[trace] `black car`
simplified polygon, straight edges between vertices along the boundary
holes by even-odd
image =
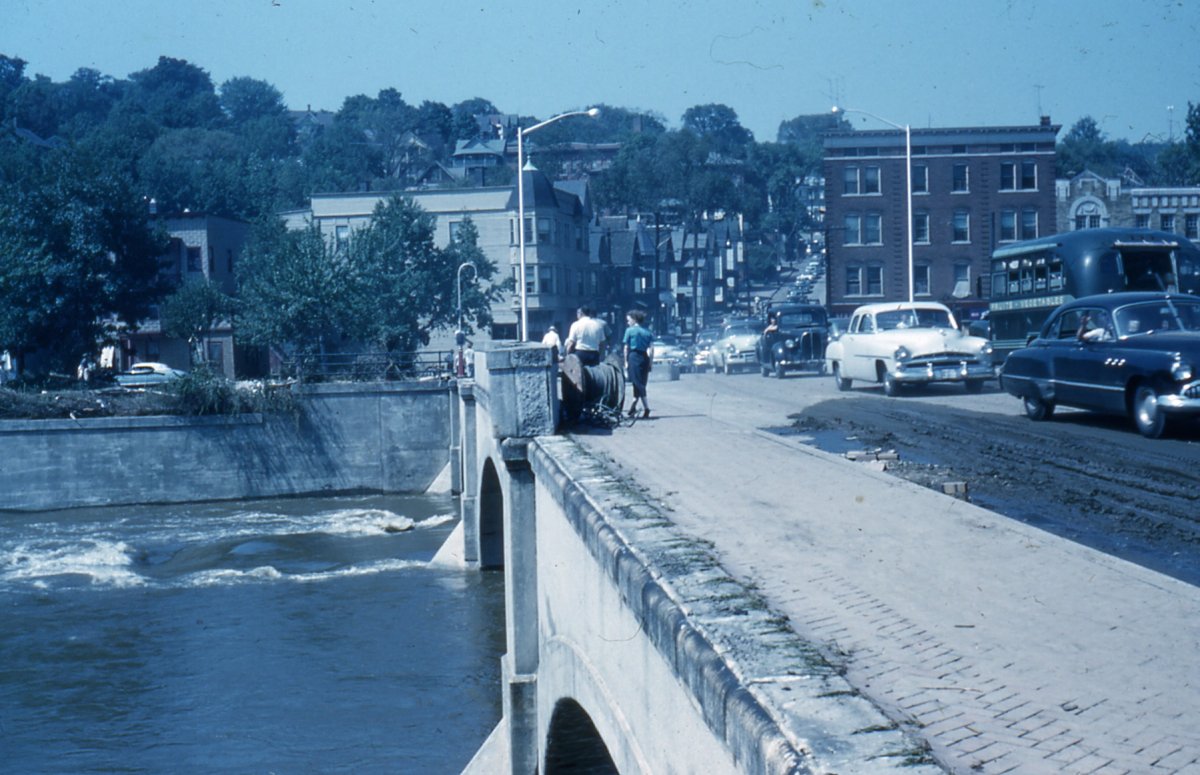
[[[1084,297],[1061,305],[1050,315],[1037,338],[1008,356],[1000,375],[1001,387],[1023,400],[1026,414],[1035,421],[1050,418],[1057,404],[1129,416],[1143,435],[1154,439],[1162,435],[1170,417],[1200,416],[1200,296],[1151,292],[1124,292]]]
[[[781,378],[789,371],[810,370],[824,375],[825,367],[824,352],[828,337],[828,318],[824,308],[815,304],[785,304],[773,306],[769,311],[768,320],[775,319],[776,324],[773,328],[769,324],[757,343],[757,353],[762,376],[774,375]]]

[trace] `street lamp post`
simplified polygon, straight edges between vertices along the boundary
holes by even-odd
[[[911,303],[914,299],[914,256],[912,190],[912,161],[911,128],[909,124],[901,125],[869,112],[857,109],[835,106],[831,109],[833,113],[857,113],[867,116],[897,129],[903,130],[905,134],[906,198],[906,205],[907,223],[905,231],[907,239],[908,300]]]
[[[568,112],[554,116],[527,128],[517,130],[518,208],[518,223],[517,227],[519,256],[520,341],[524,342],[529,340],[525,241],[524,192],[523,182],[524,162],[523,142],[525,136],[550,124],[569,117],[580,116],[597,117],[600,111],[594,107],[586,110]]]
[[[457,319],[456,344],[458,349],[455,372],[457,377],[463,377],[466,371],[463,357],[465,340],[465,332],[463,326],[462,281],[463,270],[469,268],[478,277],[477,267],[474,263],[467,261],[458,266],[456,278],[457,302]]]

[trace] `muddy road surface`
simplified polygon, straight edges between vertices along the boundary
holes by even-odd
[[[1200,421],[1177,425],[1170,439],[1149,440],[1139,436],[1128,419],[1060,408],[1049,422],[1033,422],[1024,416],[1020,403],[990,382],[982,395],[968,395],[959,385],[936,385],[895,398],[884,397],[878,387],[839,392],[830,377],[799,375],[780,380],[744,375],[685,374],[678,382],[652,383],[650,393],[689,411],[738,425],[784,433],[831,453],[896,450],[899,460],[886,462],[890,473],[941,491],[944,483],[965,482],[968,499],[979,506],[1200,586]]]
[[[1200,584],[1200,425],[1180,427],[1172,439],[1148,440],[1136,433],[1128,420],[1080,412],[1064,413],[1047,422],[1032,422],[1023,416],[983,413],[956,406],[941,406],[932,392],[921,400],[891,399],[868,393],[842,400],[819,401],[792,415],[791,431],[830,451],[896,450],[899,460],[885,462],[888,472],[939,490],[964,482],[968,499],[983,507],[1194,584]]]

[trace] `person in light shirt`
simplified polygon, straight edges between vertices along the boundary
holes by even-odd
[[[607,337],[606,327],[603,321],[594,318],[595,311],[590,307],[584,306],[577,311],[577,319],[570,327],[565,344],[566,353],[574,352],[584,366],[594,366],[600,364],[601,352]]]
[[[645,314],[641,309],[628,311],[626,318],[627,327],[624,334],[623,343],[626,377],[633,389],[633,400],[628,410],[628,416],[636,417],[638,401],[642,403],[642,418],[650,418],[650,410],[647,397],[647,383],[654,355],[653,334],[644,326]]]
[[[560,359],[562,351],[562,343],[555,325],[551,325],[545,334],[542,339],[542,344],[552,348],[553,358],[556,362]]]

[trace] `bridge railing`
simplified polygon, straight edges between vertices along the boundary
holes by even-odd
[[[306,383],[323,382],[392,381],[432,379],[448,379],[455,375],[454,352],[447,350],[429,350],[414,352],[346,352],[305,355],[285,360],[280,363],[277,376]]]

